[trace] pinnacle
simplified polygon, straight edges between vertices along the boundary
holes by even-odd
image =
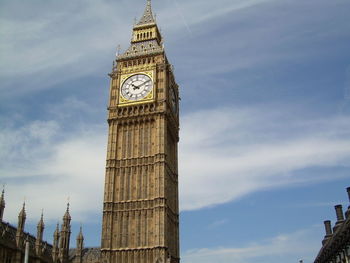
[[[5,189],[3,187],[2,193],[0,199],[0,205],[3,205],[4,207],[5,203],[4,193],[5,195]]]
[[[71,217],[69,211],[70,203],[69,205],[69,201],[67,204],[67,208],[64,216],[64,219],[69,219],[70,221]]]
[[[80,226],[80,231],[77,238],[79,240],[83,240],[84,239],[82,231],[82,226]]]
[[[22,209],[19,214],[20,217],[26,217],[25,207],[25,203],[24,201]]]
[[[38,226],[44,226],[43,212],[43,209],[42,211],[40,221],[39,220]]]

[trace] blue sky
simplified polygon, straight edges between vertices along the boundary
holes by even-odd
[[[181,129],[179,150],[181,226],[181,256],[184,263],[228,262],[245,263],[254,261],[262,263],[312,261],[320,248],[324,233],[322,221],[329,219],[335,222],[334,205],[341,203],[346,210],[349,203],[345,189],[350,183],[350,22],[348,1],[302,0],[191,0],[153,0],[153,7],[163,34],[168,58],[175,68],[176,78],[181,90]],[[27,200],[27,230],[34,233],[43,207],[46,221],[45,238],[51,242],[54,225],[62,218],[69,195],[73,222],[72,245],[82,222],[84,229],[86,246],[99,246],[107,128],[106,115],[110,71],[118,44],[125,50],[129,45],[134,18],[142,16],[145,0],[121,0],[33,1],[0,0],[0,182],[6,184],[6,204],[5,219],[15,225],[23,199]]]

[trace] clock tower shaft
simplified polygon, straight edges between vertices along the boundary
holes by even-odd
[[[106,167],[101,248],[103,262],[110,263],[179,263],[179,218],[178,195],[178,157],[179,125],[178,109],[179,97],[178,86],[175,81],[173,70],[167,59],[162,42],[162,38],[152,13],[150,0],[148,0],[144,14],[138,24],[134,26],[131,44],[128,50],[123,54],[117,56],[116,64],[110,74],[111,80],[108,119],[109,128]]]

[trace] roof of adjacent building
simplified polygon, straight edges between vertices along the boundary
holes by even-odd
[[[9,248],[14,249],[16,249],[17,245],[16,242],[16,238],[17,228],[8,223],[2,221],[1,223],[0,221],[0,243],[1,245],[5,245]],[[32,235],[28,233],[24,232],[23,235],[23,243],[22,247],[24,248],[24,243],[27,239],[29,242],[31,254],[32,252],[34,255],[35,248],[36,238]],[[43,252],[43,256],[46,257],[51,257],[52,253],[52,245],[46,242],[42,242]]]
[[[335,232],[330,236],[325,236],[328,238],[325,238],[323,247],[320,250],[314,262],[315,263],[324,263],[328,262],[336,255],[346,247],[350,245],[350,205],[346,213],[346,219],[341,223],[337,226],[336,224]]]
[[[83,262],[96,263],[100,262],[100,260],[101,252],[100,247],[92,247],[90,248],[84,248],[82,252]],[[70,249],[69,252],[69,260],[72,262],[76,257],[77,249]]]

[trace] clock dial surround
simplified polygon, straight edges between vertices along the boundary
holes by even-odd
[[[121,87],[121,95],[126,101],[133,102],[139,101],[145,99],[152,92],[153,88],[153,81],[150,76],[146,74],[140,73],[129,76],[125,81],[124,81]]]

